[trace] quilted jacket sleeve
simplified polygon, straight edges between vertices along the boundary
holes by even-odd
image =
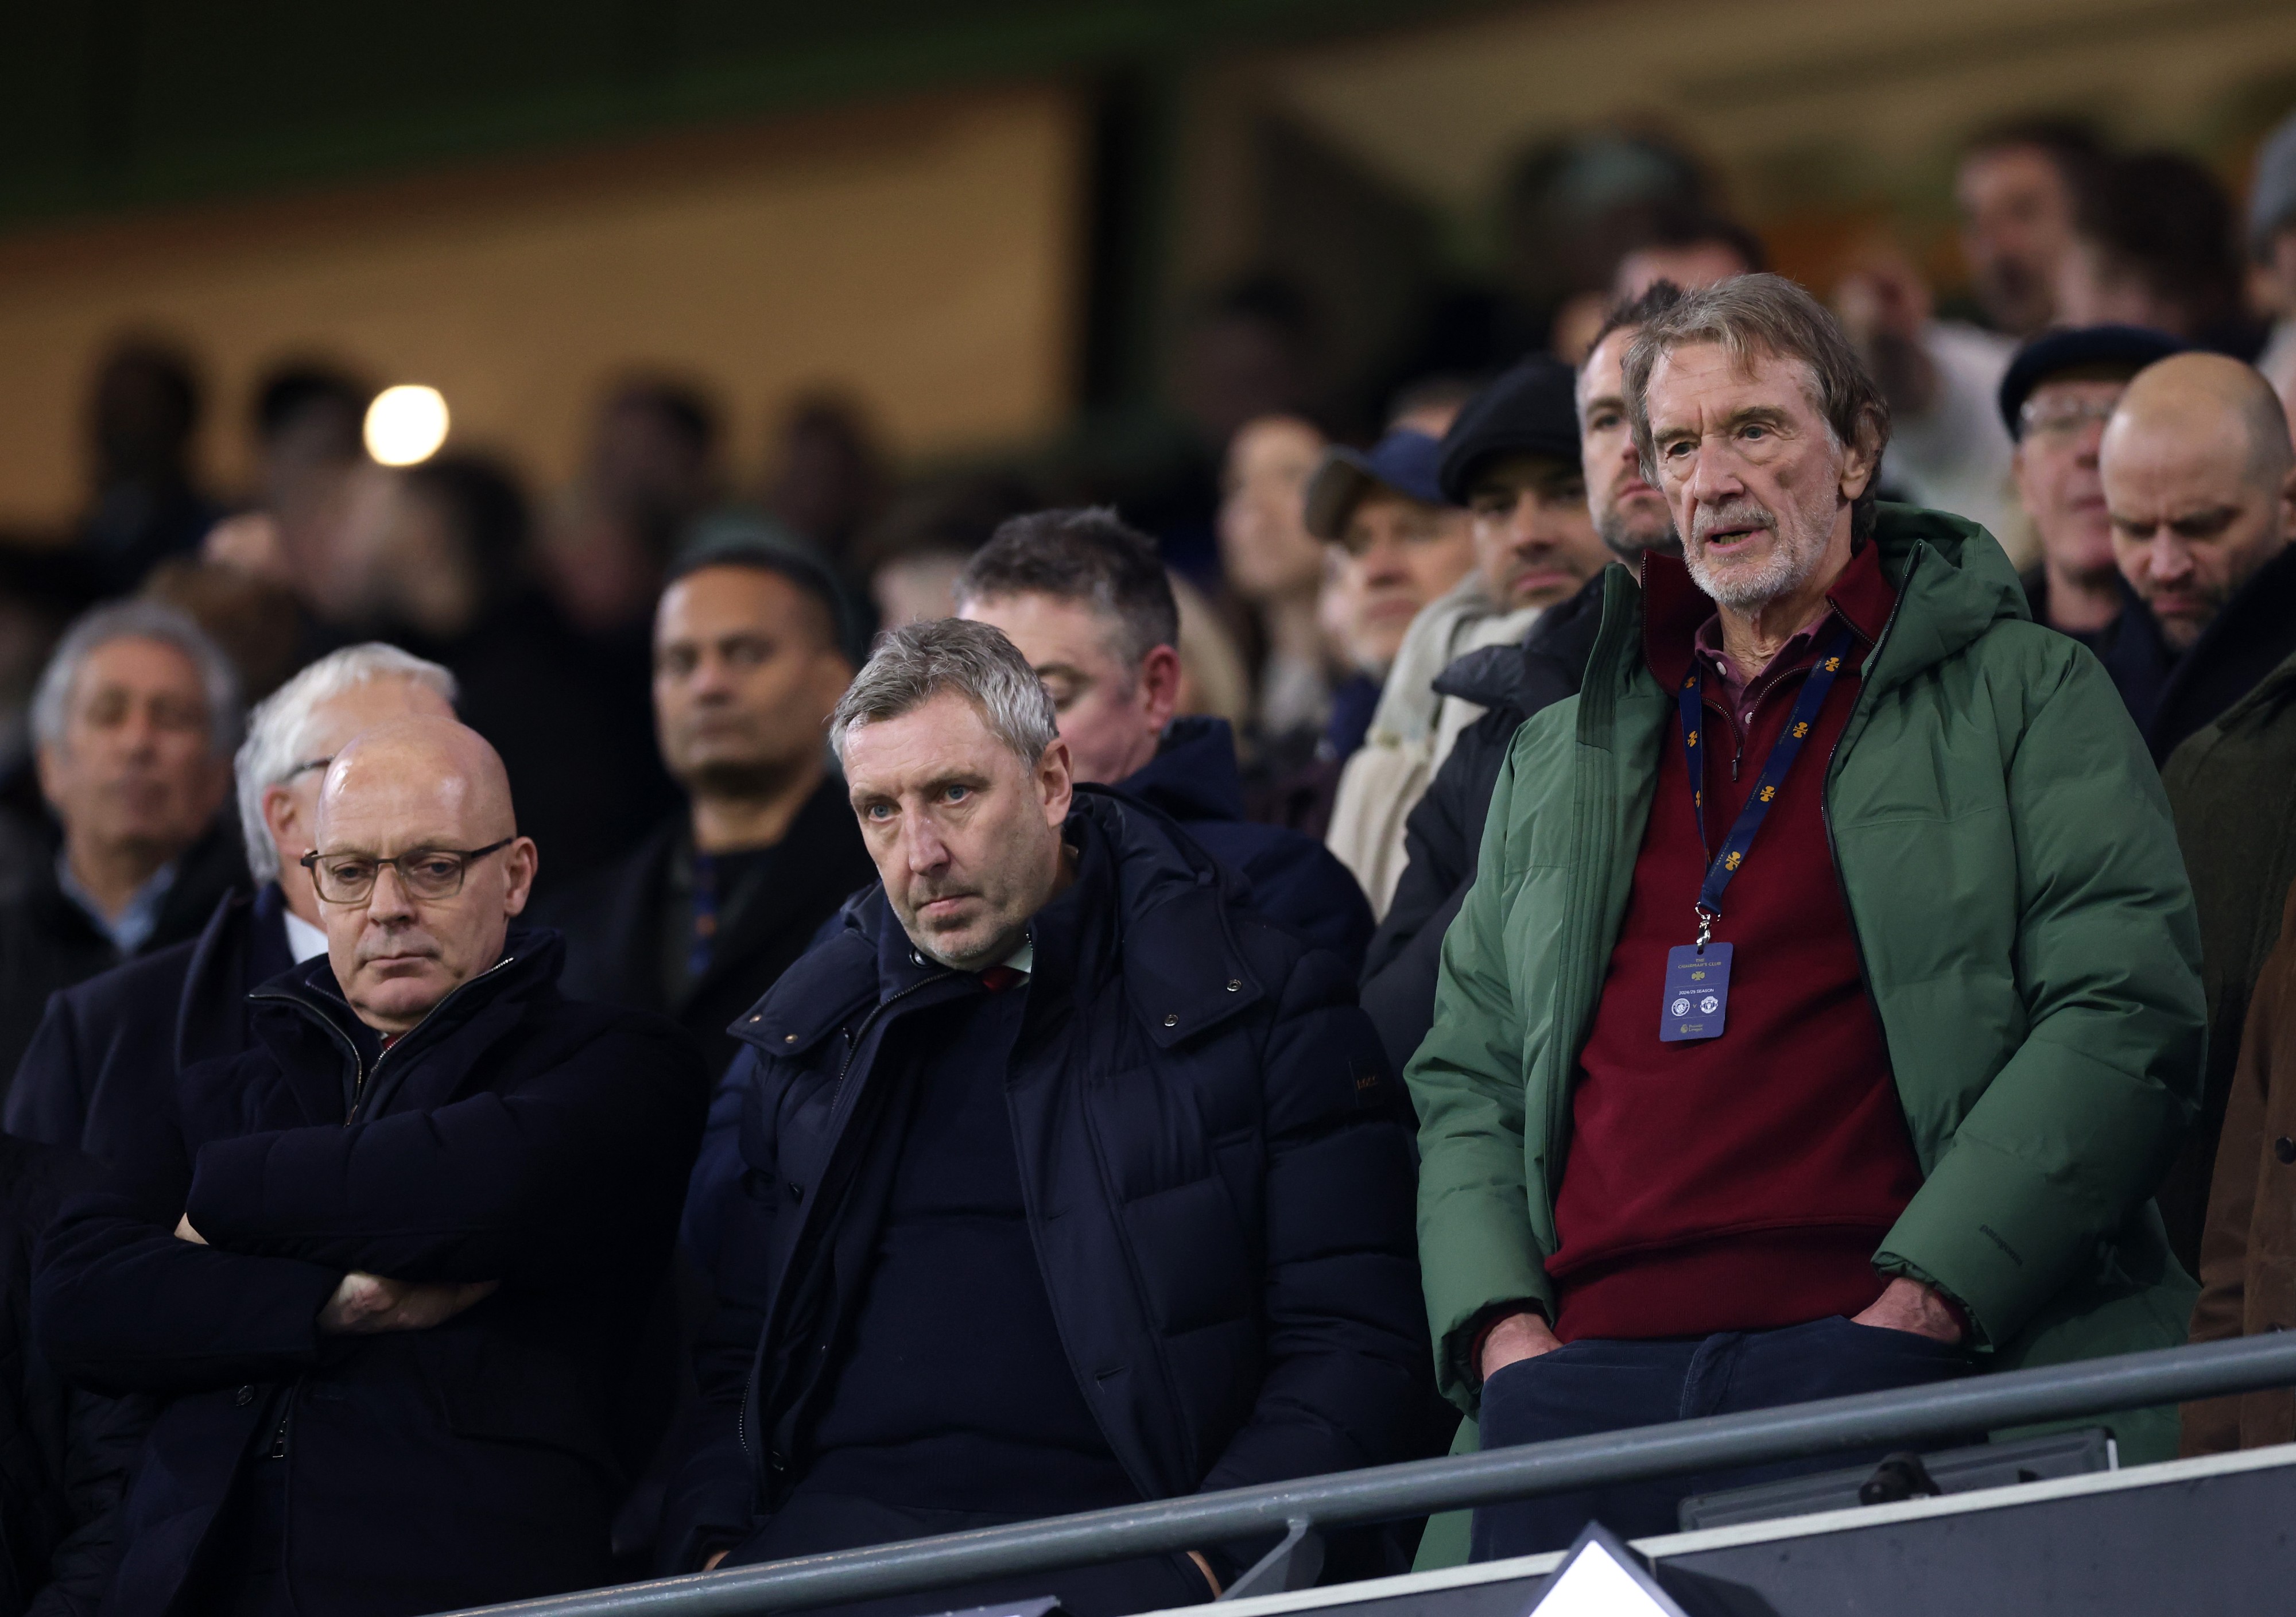
[[[668,1023],[634,1017],[619,1020],[519,1089],[476,1094],[429,1111],[393,1113],[351,1127],[307,1127],[212,1141],[197,1152],[187,1204],[192,1223],[213,1246],[232,1253],[291,1260],[414,1281],[545,1282],[580,1274],[599,1245],[619,1240],[660,1184],[684,1182],[701,1126],[707,1085],[700,1060]]]
[[[2176,1153],[2197,1105],[2205,1022],[2194,904],[2160,780],[2102,667],[2083,651],[2068,646],[2058,661],[2059,679],[2037,700],[2008,762],[2007,802],[2019,884],[2014,969],[2028,1029],[2022,1041],[1982,1090],[1876,1256],[1876,1267],[1936,1285],[1964,1307],[1982,1346],[2004,1346],[2114,1237],[2151,1194]]]
[[[1210,1490],[1410,1458],[1423,1432],[1429,1376],[1411,1223],[1412,1166],[1407,1133],[1386,1092],[1397,1084],[1367,1020],[1355,1005],[1352,982],[1329,955],[1303,955],[1283,985],[1265,1051],[1265,1243],[1263,1309],[1267,1367],[1255,1407],[1201,1484]]]

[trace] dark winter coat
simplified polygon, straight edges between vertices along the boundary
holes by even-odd
[[[64,1201],[94,1183],[96,1164],[77,1153],[0,1135],[0,1617],[61,1617],[95,1612],[111,1577],[119,1505],[127,1468],[144,1429],[143,1400],[107,1399],[68,1388],[33,1340],[29,1315],[30,1278],[37,1242]]]
[[[2291,657],[2240,702],[2179,746],[2162,774],[2198,912],[2209,1026],[2205,1081],[2199,1117],[2157,1197],[2180,1262],[2199,1273],[2202,1227],[2254,987],[2281,934],[2282,899],[2296,878],[2296,657]]]
[[[53,994],[6,1096],[5,1127],[12,1135],[73,1148],[108,1162],[163,1102],[154,1092],[171,1083],[179,1071],[201,1061],[238,1055],[253,1042],[248,991],[293,966],[283,924],[284,904],[276,883],[267,883],[253,899],[235,891],[217,904],[199,938],[150,953]]]
[[[36,867],[32,884],[23,894],[0,906],[0,1082],[14,1074],[33,1038],[52,994],[122,964],[122,955],[82,908],[62,891],[49,861]],[[249,886],[236,820],[220,819],[178,861],[176,878],[161,902],[157,926],[135,957],[143,959],[198,936],[226,894]]]
[[[568,963],[560,985],[565,996],[665,1014],[687,1030],[713,1076],[722,1074],[738,1050],[726,1027],[778,980],[847,898],[877,878],[840,777],[832,776],[808,799],[783,837],[771,880],[742,908],[722,915],[709,970],[673,998],[662,972],[666,915],[674,863],[692,856],[688,817],[683,808],[627,858],[561,891],[539,913],[565,935]]]
[[[152,1392],[165,1399],[127,1500],[121,1565],[107,1613],[128,1617],[172,1610],[238,1476],[286,1421],[283,1575],[300,1610],[393,1617],[579,1588],[609,1577],[608,1523],[626,1487],[631,1457],[617,1447],[614,1416],[633,1340],[660,1285],[703,1104],[704,1077],[683,1038],[656,1018],[561,999],[555,934],[514,931],[502,962],[464,984],[385,1054],[345,1004],[323,958],[256,990],[256,1048],[184,1072],[159,1125],[112,1173],[111,1187],[70,1203],[44,1247],[34,1291],[39,1338],[62,1372],[95,1389]],[[411,1281],[500,1282],[500,1291],[433,1330],[350,1337],[321,1334],[317,1314],[350,1268]],[[180,1213],[211,1245],[175,1238]]]
[[[1519,644],[1482,648],[1455,660],[1435,680],[1436,692],[1480,704],[1488,710],[1462,734],[1406,823],[1406,865],[1364,964],[1361,999],[1395,1068],[1402,1070],[1431,1026],[1442,939],[1472,882],[1492,794],[1516,730],[1527,718],[1578,692],[1601,620],[1603,584],[1599,575],[1571,598],[1544,612]]]
[[[1370,906],[1356,879],[1322,842],[1300,832],[1245,819],[1245,795],[1230,725],[1219,718],[1184,717],[1169,723],[1156,758],[1116,785],[1116,789],[1170,816],[1203,849],[1244,878],[1249,906],[1292,930],[1308,943],[1333,952],[1351,973],[1360,969],[1374,923]]]
[[[1380,1464],[1422,1451],[1430,1370],[1413,1253],[1411,1159],[1394,1079],[1336,961],[1244,908],[1236,884],[1170,820],[1112,792],[1084,787],[1068,822],[1083,899],[1040,915],[1025,1022],[1004,1081],[1032,1235],[1064,1350],[1106,1442],[1143,1498],[1155,1498]],[[901,1063],[886,1054],[889,1030],[913,1012],[980,988],[913,951],[880,889],[849,905],[841,932],[801,960],[739,1026],[750,1081],[739,1132],[743,1173],[714,1250],[721,1303],[699,1364],[711,1419],[670,1496],[663,1542],[680,1564],[748,1534],[808,1468],[810,1428],[832,1387],[833,1344],[855,1315],[873,1244],[892,1157],[885,1119],[902,1104]]]
[[[2230,600],[2188,651],[2179,656],[2169,648],[2152,613],[2123,583],[2124,608],[2118,620],[2093,643],[2159,765],[2163,764],[2180,743],[2231,708],[2296,651],[2296,546],[2290,546],[2251,579]]]

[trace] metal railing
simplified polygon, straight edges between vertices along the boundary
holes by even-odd
[[[1229,1593],[1267,1593],[1287,1585],[1283,1557],[1316,1531],[1383,1522],[1637,1479],[1824,1454],[1841,1449],[1917,1442],[2296,1383],[2296,1333],[2283,1333],[1985,1375],[1923,1388],[1879,1392],[1182,1498],[849,1551],[483,1608],[508,1617],[730,1617],[934,1589],[988,1579],[1124,1559],[1281,1533],[1285,1540]]]

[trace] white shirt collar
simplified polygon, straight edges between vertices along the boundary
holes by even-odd
[[[284,923],[288,948],[299,965],[327,952],[329,940],[324,930],[303,920],[291,910],[283,909],[282,914]]]

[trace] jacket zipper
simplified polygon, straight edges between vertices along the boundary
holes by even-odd
[[[371,1075],[357,1046],[327,1014],[300,995],[292,992],[256,990],[248,997],[251,999],[287,1003],[324,1029],[350,1059],[353,1073],[351,1101],[342,1125],[348,1127],[356,1122],[370,1077],[380,1077],[383,1063],[395,1050],[406,1048],[437,1015],[457,997],[517,961],[516,956],[504,957],[487,971],[452,989],[395,1047],[382,1051]]]
[[[957,974],[952,971],[944,971],[907,986],[874,1006],[848,1038],[847,1048],[834,1081],[838,1092],[827,1128],[832,1158],[858,1091],[848,1089],[844,1083],[861,1045],[878,1019],[908,996]],[[755,1471],[761,1457],[751,1449],[747,1430],[747,1411],[758,1397],[766,1334],[763,1331],[753,1358],[744,1397],[737,1412],[737,1441]],[[817,1193],[813,1204],[804,1208],[804,1218],[809,1222],[820,1200]],[[806,1233],[801,1227],[791,1245],[792,1253]],[[824,1158],[824,1177],[829,1162]]]

